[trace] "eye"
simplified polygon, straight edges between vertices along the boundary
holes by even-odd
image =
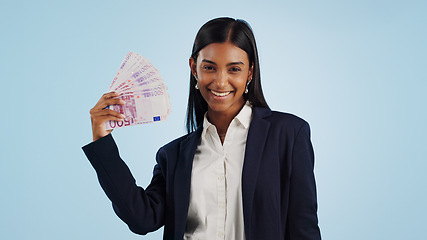
[[[209,71],[215,70],[213,66],[207,65],[206,65],[202,67],[204,68],[202,69]]]
[[[233,67],[229,69],[231,70],[229,71],[234,72],[239,72],[242,70],[238,67]]]

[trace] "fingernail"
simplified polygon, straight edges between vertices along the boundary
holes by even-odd
[[[121,117],[124,119],[126,116],[122,114],[121,113]]]

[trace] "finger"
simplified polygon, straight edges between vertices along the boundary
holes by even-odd
[[[111,120],[112,121],[123,121],[123,118],[110,115],[105,115],[107,116],[102,116],[97,118],[96,121],[94,119],[94,125],[100,124],[104,124],[106,122]]]
[[[101,98],[100,98],[95,106],[98,105],[104,101],[108,99],[114,98],[120,96],[117,93],[113,92],[108,92],[110,93],[106,93],[101,96]]]
[[[120,118],[125,118],[125,115],[124,115],[119,112],[109,109],[101,109],[103,110],[95,111],[91,114],[92,119],[93,118],[95,118],[103,116],[110,116],[108,115],[114,116]]]
[[[109,115],[105,116],[101,116],[96,118],[97,119],[92,119],[92,128],[95,129],[104,129],[105,131],[105,123],[109,121],[113,121],[122,122],[123,120],[124,119],[115,116]]]
[[[95,105],[93,109],[94,109],[98,110],[103,109],[110,105],[124,105],[126,102],[121,99],[117,98],[108,98],[110,99],[102,100],[102,99]]]
[[[95,117],[106,116],[110,116],[108,115],[115,116],[121,118],[125,118],[126,116],[120,113],[110,109],[103,109],[103,110],[95,112],[91,115],[92,117],[97,118]]]
[[[124,105],[126,102],[124,100],[117,98],[110,98],[112,99],[108,99],[100,103],[99,108],[103,109],[110,105]]]
[[[114,92],[111,92],[103,94],[104,95],[100,98],[103,99],[108,99],[113,98],[119,96],[116,92],[112,91]]]
[[[113,98],[118,96],[118,94],[114,92],[108,92],[110,93],[106,93],[102,95],[100,99],[99,99],[97,103],[99,103],[108,99]]]

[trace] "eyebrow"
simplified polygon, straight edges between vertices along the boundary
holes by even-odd
[[[226,66],[235,65],[244,65],[244,63],[240,61],[238,62],[232,62],[227,64]],[[209,60],[203,59],[202,62],[204,62],[216,65],[218,65],[214,62]]]

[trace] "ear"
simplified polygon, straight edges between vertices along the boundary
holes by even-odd
[[[196,72],[197,66],[197,65],[194,58],[192,57],[190,57],[189,60],[189,65],[191,72],[194,76],[197,76],[197,70]]]
[[[253,63],[249,70],[248,79],[246,80],[250,81],[253,77]]]

